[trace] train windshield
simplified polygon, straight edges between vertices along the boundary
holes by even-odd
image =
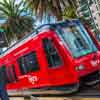
[[[98,51],[97,50],[97,49],[95,45],[85,29],[84,28],[83,26],[73,25],[65,27],[61,27],[63,31],[62,34],[59,35],[61,36],[63,41],[67,46],[71,53],[72,53],[73,57],[78,57],[86,55],[90,53]]]

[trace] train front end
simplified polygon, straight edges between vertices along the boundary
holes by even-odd
[[[67,51],[68,49],[70,57],[72,57],[72,62],[70,63],[74,63],[74,64],[73,68],[74,67],[78,74],[79,80],[83,82],[87,85],[92,85],[98,83],[100,80],[100,76],[99,72],[100,68],[100,52],[97,47],[95,43],[94,43],[92,38],[91,38],[89,34],[84,27],[80,22],[79,20],[69,20],[58,24],[57,24],[56,28],[58,29],[57,34],[58,32],[59,37],[62,42],[62,43],[66,49]]]

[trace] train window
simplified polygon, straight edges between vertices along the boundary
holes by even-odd
[[[12,74],[15,81],[17,78],[16,74],[15,67],[13,64],[11,68],[12,70]]]
[[[56,67],[62,65],[62,61],[58,53],[57,49],[54,45],[51,39],[43,39],[43,43],[44,49],[46,53],[46,56],[48,61],[49,67]]]
[[[6,82],[7,82],[7,78],[6,67],[4,64],[2,67],[1,65],[0,72],[0,81],[2,81],[2,80]]]
[[[17,79],[15,70],[14,65],[11,66],[6,68],[7,78],[8,83],[16,81]]]
[[[12,82],[13,81],[13,77],[9,66],[8,68],[7,66],[6,71],[7,75],[7,79],[8,83]]]
[[[34,71],[38,71],[39,70],[39,66],[36,54],[36,52],[32,52],[28,54],[19,58],[18,61],[21,72],[23,74]]]

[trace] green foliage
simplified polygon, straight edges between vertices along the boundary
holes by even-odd
[[[77,18],[76,12],[75,8],[74,8],[70,6],[65,8],[63,13],[64,19],[75,18]]]
[[[32,24],[33,20],[32,17],[26,16],[22,16],[22,13],[26,11],[26,9],[21,6],[23,6],[23,2],[21,0],[20,3],[17,4],[15,0],[2,0],[4,1],[0,1],[0,17],[5,19],[7,21],[0,27],[3,27],[6,32],[8,40],[9,40],[10,43],[12,39],[15,38],[16,35],[18,38],[19,39],[23,37],[26,33],[27,31],[31,31],[33,29],[33,25]]]
[[[18,17],[15,19],[11,18],[9,21],[8,19],[6,23],[2,25],[2,27],[5,31],[8,39],[9,41],[9,43],[12,39],[16,38],[17,35],[17,39],[19,39],[23,37],[31,31],[33,27],[32,28],[32,23],[33,21],[31,17],[27,17],[23,16],[25,17]]]
[[[57,20],[62,20],[62,11],[61,7],[62,5],[64,9],[65,6],[67,6],[65,2],[67,1],[65,0],[23,0],[26,7],[27,8],[31,10],[31,12],[32,10],[34,14],[35,12],[35,14],[38,18],[42,19],[43,15],[47,14],[50,15],[56,16]]]

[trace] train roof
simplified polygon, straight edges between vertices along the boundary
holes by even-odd
[[[58,26],[62,26],[65,25],[63,26],[67,25],[65,26],[74,25],[81,22],[77,19],[71,19],[69,20],[61,21],[56,23],[46,24],[42,25],[36,29],[28,35],[21,39],[17,42],[8,48],[6,48],[8,49],[4,51],[0,56],[1,57],[5,56],[7,54],[20,46],[25,43],[29,40],[38,35],[38,33],[46,29],[50,29],[50,28],[54,29]]]

